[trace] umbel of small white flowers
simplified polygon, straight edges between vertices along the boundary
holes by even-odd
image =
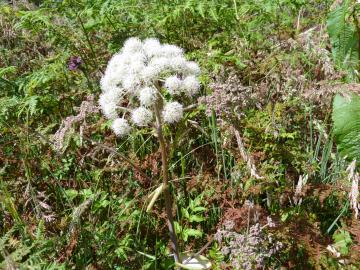
[[[200,84],[197,77],[200,73],[200,67],[194,62],[186,60],[182,49],[174,45],[162,44],[156,39],[150,38],[143,41],[135,37],[127,39],[121,51],[113,56],[109,62],[104,75],[101,80],[101,85],[102,93],[99,100],[99,103],[106,118],[113,120],[112,125],[113,130],[117,136],[124,136],[130,133],[134,125],[140,127],[148,126],[154,119],[154,105],[161,104],[161,113],[162,121],[171,124],[177,122],[183,118],[183,105],[177,101],[182,100],[187,100],[185,96],[190,97],[194,96],[199,90]]]

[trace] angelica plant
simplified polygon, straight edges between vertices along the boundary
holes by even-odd
[[[117,136],[122,137],[127,135],[137,127],[153,127],[159,143],[162,157],[162,187],[157,191],[162,191],[164,195],[167,220],[175,261],[179,263],[179,252],[172,214],[172,201],[168,184],[169,180],[168,171],[168,154],[163,131],[164,124],[174,124],[183,118],[184,106],[180,101],[188,101],[199,92],[200,85],[198,78],[200,69],[197,63],[186,60],[182,49],[174,45],[162,44],[156,39],[147,39],[143,41],[137,38],[130,38],[125,43],[121,51],[115,54],[109,62],[101,82],[102,93],[99,99],[100,106],[105,117],[112,121],[112,129]]]

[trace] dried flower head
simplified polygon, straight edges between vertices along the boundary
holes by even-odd
[[[154,106],[161,106],[163,121],[169,123],[174,123],[180,121],[183,116],[183,105],[174,100],[179,99],[184,100],[184,97],[191,97],[198,93],[200,88],[200,84],[197,77],[200,73],[200,67],[194,62],[186,60],[182,49],[174,45],[166,44],[162,44],[156,39],[150,38],[143,41],[137,38],[130,38],[125,42],[121,51],[114,55],[109,62],[100,83],[102,91],[99,101],[100,106],[105,117],[113,121],[112,128],[117,136],[123,136],[130,132],[130,124],[126,121],[130,116],[131,122],[138,126],[148,126],[153,120],[153,112]],[[163,108],[160,104],[165,104]],[[121,112],[122,116],[118,117]]]

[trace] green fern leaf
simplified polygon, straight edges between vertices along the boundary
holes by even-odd
[[[336,64],[341,68],[350,71],[351,75],[358,67],[358,36],[354,24],[350,21],[351,1],[347,0],[340,5],[331,12],[329,14],[327,22],[327,28],[329,35],[332,47],[332,52],[333,58]]]

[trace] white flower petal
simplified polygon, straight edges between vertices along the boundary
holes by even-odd
[[[187,62],[185,58],[181,56],[176,56],[178,57],[173,57],[170,62],[171,64],[171,68],[175,71],[181,73],[186,73],[187,71]]]
[[[180,56],[183,54],[183,49],[175,45],[165,44],[162,47],[162,55],[169,57]]]

